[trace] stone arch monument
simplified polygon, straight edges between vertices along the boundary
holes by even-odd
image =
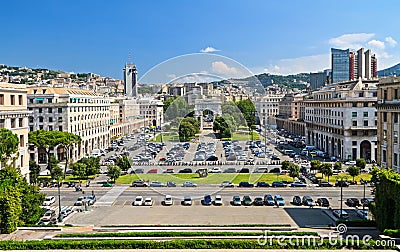
[[[196,99],[195,102],[194,113],[194,117],[201,121],[200,130],[203,130],[203,118],[202,120],[203,111],[208,110],[212,111],[215,119],[216,116],[221,116],[222,114],[222,110],[221,106],[222,104],[221,100],[217,99]]]

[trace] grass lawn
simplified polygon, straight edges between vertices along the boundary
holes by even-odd
[[[346,173],[338,173],[340,174],[335,174],[332,176],[330,176],[329,181],[331,183],[335,183],[336,181],[341,179],[351,181],[353,180],[352,176]],[[360,179],[371,181],[372,175],[368,173],[364,173],[355,177],[355,181],[360,182]],[[317,172],[316,177],[320,179],[322,178],[322,174]],[[327,177],[324,176],[324,180],[327,181]]]
[[[234,132],[232,138],[233,140],[244,141],[250,140],[252,139],[251,134],[250,134],[247,132]],[[257,132],[253,132],[253,140],[260,140],[260,137],[258,133]]]
[[[162,141],[161,140],[161,134],[158,134],[155,139],[151,139],[151,142],[172,142],[176,141],[174,142],[179,142],[179,138],[178,134],[170,134],[172,135],[166,134],[162,134]]]
[[[77,182],[86,183],[86,178],[82,179],[83,178],[76,177],[72,175],[68,175],[64,181],[65,182]],[[50,182],[54,180],[49,176],[38,176],[38,181],[41,182],[48,181]],[[88,177],[90,180],[95,178],[98,176],[96,175],[92,175]]]
[[[293,179],[287,175],[279,175],[277,180],[276,174],[246,174],[225,173],[221,174],[210,174],[204,178],[199,178],[198,174],[139,174],[125,175],[118,178],[116,184],[131,184],[135,180],[140,180],[159,181],[165,183],[169,181],[172,181],[178,184],[181,184],[185,181],[191,181],[198,184],[219,184],[225,181],[229,181],[235,184],[237,184],[243,181],[247,181],[253,183],[260,181],[264,181],[268,183],[271,183],[276,180],[280,181],[284,180],[288,181],[292,181]]]

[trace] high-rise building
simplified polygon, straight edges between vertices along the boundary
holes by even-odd
[[[138,83],[137,78],[137,74],[136,65],[134,64],[126,64],[124,70],[124,94],[128,97],[137,97],[138,95],[137,85]]]
[[[331,47],[332,59],[331,57],[332,63],[332,82],[334,83],[338,82],[347,81],[350,79],[350,49],[344,50],[332,48]]]
[[[334,83],[346,81],[356,80],[360,78],[364,80],[369,80],[377,77],[377,60],[375,55],[369,50],[365,51],[364,48],[361,48],[356,52],[349,49],[343,50],[339,49],[331,48],[332,58],[332,82]]]
[[[315,90],[320,88],[329,82],[329,76],[331,71],[332,70],[328,69],[321,72],[314,73],[310,73],[310,88],[311,90]]]

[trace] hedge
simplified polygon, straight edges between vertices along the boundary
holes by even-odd
[[[330,250],[347,248],[348,249],[384,249],[376,245],[375,241],[370,241],[366,244],[362,243],[345,246],[339,242],[335,243],[330,242],[327,238],[321,242],[317,240],[315,243],[308,244],[294,243],[287,242],[285,245],[279,244],[277,240],[267,241],[265,245],[260,245],[257,240],[183,240],[161,241],[148,241],[126,240],[122,241],[108,240],[73,241],[69,240],[63,240],[59,241],[51,240],[12,241],[0,241],[0,250],[54,250],[58,249],[67,250],[75,250],[84,249],[88,250],[92,249],[323,249]]]
[[[265,234],[263,231],[257,232],[186,232],[163,232],[157,231],[159,232],[116,232],[94,233],[78,233],[58,234],[54,237],[63,237],[61,238],[70,237],[130,237],[193,237],[198,236],[196,237],[207,236],[259,236]],[[318,232],[267,232],[267,236],[318,236]]]
[[[384,232],[384,234],[389,236],[392,237],[396,238],[400,238],[400,229],[385,229]]]
[[[156,225],[143,225],[140,224],[136,225],[105,225],[100,227],[105,228],[116,228],[127,227],[131,228],[138,227],[291,227],[291,225],[289,224],[223,224],[219,225],[213,224],[195,224],[191,225],[181,224],[183,225],[178,224],[174,224]]]
[[[338,220],[337,222],[336,220],[336,225],[343,223],[348,227],[375,227],[377,226],[376,221],[372,220],[354,220],[350,221],[342,220]]]

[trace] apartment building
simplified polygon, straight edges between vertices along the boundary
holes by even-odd
[[[305,134],[305,125],[304,121],[305,113],[305,105],[303,101],[306,94],[299,93],[301,94],[286,94],[279,103],[279,113],[276,119],[277,128],[286,130],[292,134],[304,136]]]
[[[109,133],[110,121],[110,101],[102,96],[92,91],[71,88],[43,87],[29,87],[27,96],[28,106],[28,110],[32,113],[29,117],[29,131],[42,130],[50,130],[67,131],[79,135],[82,139],[81,144],[71,148],[71,161],[77,160],[85,156],[90,155],[93,149],[103,149],[109,147],[110,131]],[[30,149],[30,158],[36,160],[40,163],[46,162],[46,156],[44,150],[40,150]],[[51,154],[56,156],[60,160],[65,159],[65,151],[61,146],[51,151]]]
[[[285,95],[281,94],[267,94],[263,96],[257,97],[256,98],[254,102],[256,110],[257,110],[261,126],[262,125],[276,125],[275,116],[279,114],[279,104]]]
[[[380,79],[378,86],[378,100],[377,104],[378,118],[378,127],[377,125],[378,135],[377,139],[378,143],[378,156],[377,163],[383,167],[387,168],[391,168],[399,172],[400,172],[399,139],[400,126],[399,122],[400,110],[400,77],[389,77],[387,78]]]
[[[19,137],[19,147],[18,151],[14,157],[16,158],[13,163],[13,166],[20,169],[23,176],[29,181],[29,166],[28,143],[28,121],[29,111],[27,110],[26,95],[27,97],[26,85],[20,84],[0,83],[0,128],[5,128],[10,130]],[[7,164],[0,164],[0,169]]]
[[[150,125],[155,127],[160,128],[164,122],[163,113],[163,107],[164,105],[162,101],[154,99],[155,98],[149,97],[145,97],[141,98],[136,100],[136,101],[139,106],[140,116],[145,119],[148,120]]]
[[[358,158],[363,158],[367,160],[377,160],[377,111],[375,104],[377,101],[377,88],[378,80],[364,80],[344,82],[323,87],[320,91],[313,92],[311,96],[304,100],[305,106],[306,138],[306,143],[314,146],[332,156],[338,157],[343,160],[354,160]]]

